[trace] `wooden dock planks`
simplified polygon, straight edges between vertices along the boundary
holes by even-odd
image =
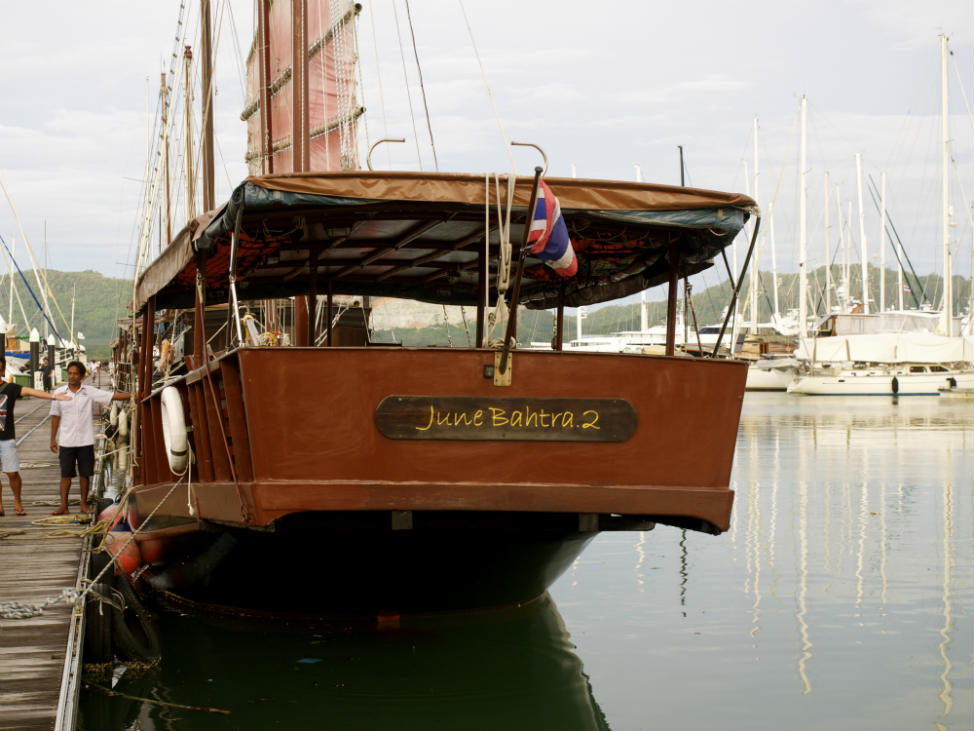
[[[1,475],[5,516],[0,519],[0,530],[21,529],[30,540],[15,536],[0,540],[0,603],[41,604],[76,586],[83,543],[79,537],[45,538],[57,530],[79,531],[86,526],[79,524],[36,526],[31,521],[50,515],[55,508],[58,495],[59,472],[56,455],[50,451],[49,401],[27,398],[16,404],[16,432],[23,485],[23,502],[28,516],[15,516],[13,497],[6,475]],[[27,619],[0,619],[0,729],[50,729],[55,726],[70,632],[73,607],[62,601],[45,608],[43,614]],[[80,494],[75,478],[70,496],[76,501]],[[70,508],[75,515],[78,507],[76,502]]]

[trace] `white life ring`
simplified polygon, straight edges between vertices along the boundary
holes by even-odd
[[[166,386],[160,394],[162,428],[168,463],[173,473],[182,474],[187,467],[189,450],[183,406],[181,397],[178,390],[172,386]]]

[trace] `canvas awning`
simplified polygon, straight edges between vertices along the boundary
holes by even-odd
[[[499,179],[499,192],[491,177],[458,174],[345,172],[289,174],[249,178],[235,189],[228,204],[192,221],[138,279],[136,310],[141,310],[152,296],[158,309],[192,305],[198,265],[204,263],[207,303],[227,301],[232,235],[239,216],[239,249],[237,255],[237,286],[240,299],[264,299],[306,294],[311,284],[320,293],[394,296],[436,303],[473,305],[477,303],[480,260],[487,239],[491,300],[494,296],[499,248],[497,199],[506,200],[506,178]],[[668,281],[670,249],[678,252],[680,277],[711,267],[713,257],[731,242],[757,207],[748,196],[688,188],[610,181],[545,178],[558,199],[578,258],[578,273],[564,281],[538,260],[527,258],[520,300],[531,308],[555,307],[564,287],[564,304],[575,306],[614,299]],[[516,180],[509,238],[518,249],[533,179],[525,177]]]

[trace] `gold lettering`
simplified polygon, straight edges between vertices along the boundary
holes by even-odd
[[[572,411],[564,411],[561,416],[561,424],[562,428],[574,428],[574,422],[573,417],[574,415]]]
[[[467,412],[460,412],[455,415],[455,426],[468,426],[472,424],[471,418]]]
[[[451,415],[449,411],[444,414],[444,413],[437,411],[436,416],[436,426],[452,426],[451,419],[450,420]]]
[[[498,407],[488,407],[490,411],[492,419],[492,426],[496,427],[508,425],[508,420],[506,417],[506,410]]]
[[[523,420],[523,410],[518,409],[513,411],[510,418],[510,424],[512,427],[517,426],[522,426]]]
[[[483,410],[479,409],[474,412],[473,418],[473,422],[474,426],[479,427],[483,426]]]
[[[537,412],[532,412],[530,407],[525,407],[527,415],[525,421],[525,426],[537,428],[539,419]]]
[[[421,431],[425,431],[430,429],[433,423],[434,417],[434,408],[431,404],[429,408],[430,413],[429,420],[425,427],[415,427],[415,429]]]
[[[598,411],[589,409],[583,412],[582,416],[584,417],[591,414],[590,420],[582,423],[582,429],[593,429],[600,430],[600,428],[597,424],[599,419]]]
[[[544,428],[548,428],[552,425],[550,423],[546,423],[546,417],[553,416],[555,414],[550,414],[543,409],[540,412],[540,426]]]

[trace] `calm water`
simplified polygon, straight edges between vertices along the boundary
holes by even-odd
[[[521,609],[415,619],[397,629],[307,628],[265,625],[225,627],[171,615],[162,618],[165,659],[156,671],[105,679],[117,692],[176,704],[229,709],[230,716],[158,705],[90,690],[82,694],[82,728],[196,729],[343,728],[882,729],[972,729],[974,722],[974,409],[970,402],[934,398],[874,399],[797,398],[781,394],[748,394],[742,416],[733,481],[737,493],[732,529],[719,538],[662,527],[648,533],[601,534],[551,590],[550,598]]]

